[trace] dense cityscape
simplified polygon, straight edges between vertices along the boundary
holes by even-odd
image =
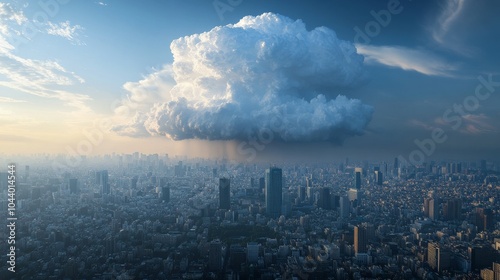
[[[45,155],[18,158],[14,161],[16,172],[16,279],[367,279],[499,279],[500,275],[499,163],[489,161],[430,161],[420,166],[410,165],[395,158],[389,161],[357,161],[349,160],[315,163],[254,163],[135,153],[83,158],[78,166],[71,168],[53,164],[61,158]],[[7,185],[8,171],[1,171],[1,218],[5,221],[8,206]],[[9,233],[5,228],[0,233],[1,240],[7,240]],[[9,271],[3,270],[0,279],[10,279]],[[2,252],[2,264],[8,263],[8,256]]]

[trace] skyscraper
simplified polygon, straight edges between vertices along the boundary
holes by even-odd
[[[224,209],[229,210],[230,208],[230,179],[226,178],[220,178],[219,181],[219,209]]]
[[[361,189],[361,182],[362,168],[355,168],[355,187],[357,190]]]
[[[110,194],[110,186],[108,180],[108,172],[107,170],[103,170],[99,172],[99,182],[101,190],[101,194]]]
[[[277,218],[281,215],[282,201],[282,169],[278,168],[268,168],[265,173],[265,193],[266,213],[271,217]]]
[[[393,176],[397,176],[398,175],[399,167],[399,162],[397,156],[394,160],[393,171]]]
[[[429,218],[433,220],[435,220],[439,219],[439,203],[440,205],[439,198],[435,196],[429,201]]]
[[[366,253],[367,251],[368,237],[368,231],[366,226],[355,226],[354,229],[354,249],[355,253]]]
[[[340,213],[340,217],[343,218],[348,218],[350,213],[350,202],[348,196],[341,196],[339,201]]]
[[[169,202],[170,200],[170,187],[169,187],[167,182],[167,178],[163,177],[159,179],[159,184],[160,196],[160,200],[164,202]]]
[[[326,187],[324,187],[320,189],[320,193],[318,203],[317,207],[328,210],[332,208],[331,205],[331,201],[330,188]]]
[[[443,248],[438,244],[433,242],[429,242],[428,245],[428,263],[430,267],[438,272],[442,272],[442,271],[450,268],[451,258],[451,253],[449,249]]]
[[[378,186],[379,185],[383,185],[383,173],[380,171],[375,171],[375,180]]]
[[[449,199],[443,205],[443,218],[446,220],[460,220],[461,218],[461,212],[462,204],[460,199]]]

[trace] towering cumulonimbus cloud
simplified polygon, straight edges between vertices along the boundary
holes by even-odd
[[[131,92],[131,99],[123,104],[137,111],[132,123],[115,126],[114,130],[121,134],[143,136],[146,132],[152,135],[164,135],[174,140],[191,139],[224,140],[245,139],[261,130],[272,131],[275,139],[294,142],[309,141],[341,141],[350,136],[361,135],[372,117],[373,108],[356,99],[350,99],[337,93],[343,89],[355,86],[363,79],[363,56],[359,55],[352,43],[338,39],[334,31],[325,27],[319,27],[309,32],[301,20],[294,21],[282,15],[267,13],[258,16],[246,16],[237,23],[224,26],[218,26],[207,32],[175,39],[170,46],[173,57],[173,64],[137,83],[127,83],[124,87]],[[148,100],[144,93],[149,91],[151,96],[162,98],[142,104],[131,104],[135,94],[141,96],[135,99]]]

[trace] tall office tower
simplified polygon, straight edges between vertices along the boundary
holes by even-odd
[[[341,196],[339,201],[340,213],[340,217],[343,218],[348,218],[350,214],[350,202],[348,197],[346,196]]]
[[[451,252],[447,249],[443,248],[438,244],[433,242],[429,242],[428,245],[428,263],[430,267],[434,270],[438,272],[442,272],[442,271],[450,268],[451,260]]]
[[[308,188],[312,187],[312,179],[310,177],[306,177],[306,188]]]
[[[30,167],[31,166],[27,165],[25,167],[25,176],[24,180],[27,181],[29,177],[30,173]]]
[[[461,218],[461,212],[462,204],[460,199],[449,199],[443,205],[443,216],[445,220],[460,220]]]
[[[219,183],[219,209],[224,209],[229,210],[230,208],[230,180],[227,178],[220,178]]]
[[[133,176],[135,177],[131,178],[130,182],[131,186],[132,189],[136,189],[137,188],[138,176]]]
[[[397,157],[394,159],[393,172],[393,176],[397,176],[398,175],[399,165],[399,161]]]
[[[361,182],[362,168],[355,168],[355,187],[357,190],[361,189]]]
[[[270,168],[266,170],[265,177],[265,191],[266,213],[271,217],[276,218],[281,215],[282,201],[282,170],[278,168]]]
[[[494,262],[493,265],[493,269],[495,277],[495,280],[500,280],[500,262]]]
[[[320,189],[318,204],[317,206],[320,208],[328,210],[332,209],[331,205],[331,201],[330,188],[326,187],[324,187]]]
[[[494,228],[493,218],[493,213],[492,209],[482,208],[476,208],[475,211],[474,224],[478,227],[478,231],[491,230]]]
[[[69,186],[70,194],[76,194],[78,190],[77,187],[77,179],[73,178],[71,179],[69,179]]]
[[[260,244],[255,242],[249,242],[251,243],[247,243],[247,261],[250,263],[257,263],[258,261],[260,246]]]
[[[375,171],[375,180],[378,186],[379,185],[383,185],[383,173],[380,171]]]
[[[366,226],[359,225],[361,226],[355,226],[354,229],[354,250],[356,254],[359,253],[367,253],[368,237],[368,231]]]
[[[439,219],[439,197],[438,199],[435,195],[429,202],[429,218],[433,220],[435,220]]]
[[[108,181],[108,172],[107,170],[103,170],[99,172],[99,182],[101,190],[101,194],[110,194],[110,185]]]
[[[429,217],[429,210],[431,198],[427,197],[425,199],[424,197],[423,208],[424,216],[427,217]]]
[[[298,195],[300,202],[305,201],[306,197],[306,187],[302,186],[299,186],[298,189]]]
[[[216,239],[211,242],[209,248],[209,262],[208,266],[210,271],[220,271],[222,268],[223,263],[222,248],[222,244],[220,240]]]
[[[433,269],[436,270],[438,266],[438,248],[439,248],[437,244],[432,242],[429,242],[428,245],[427,254],[427,258],[429,266]]]
[[[495,251],[492,247],[488,246],[469,246],[468,249],[468,253],[471,263],[471,271],[476,271],[480,270],[484,268],[491,267],[492,263],[496,260],[496,255]]]
[[[159,182],[158,184],[160,192],[160,200],[167,203],[170,201],[170,187],[169,187],[167,182],[167,178],[163,177],[161,177],[158,182]]]

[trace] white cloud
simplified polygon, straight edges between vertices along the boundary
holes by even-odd
[[[433,32],[433,38],[439,43],[444,43],[444,38],[450,30],[455,22],[462,12],[466,0],[448,0],[445,7],[442,11],[437,20],[437,22]]]
[[[70,41],[75,44],[84,44],[79,38],[79,31],[84,30],[82,29],[84,28],[79,25],[74,25],[72,26],[69,21],[64,21],[66,22],[56,23],[48,22],[48,24],[47,33],[51,35],[58,36],[62,37]]]
[[[426,75],[452,77],[453,73],[457,69],[456,65],[448,62],[433,54],[423,50],[406,48],[401,46],[376,46],[372,45],[356,44],[356,47],[359,53],[365,56],[367,63],[380,64],[409,71],[415,71]]]
[[[268,13],[256,17],[247,16],[234,25],[218,26],[207,32],[175,39],[170,46],[174,59],[173,66],[168,66],[138,82],[125,84],[125,88],[131,92],[130,98],[124,101],[124,107],[136,108],[138,113],[130,124],[116,126],[115,130],[122,134],[142,136],[147,132],[152,135],[163,135],[176,140],[196,138],[214,140],[246,139],[259,131],[275,130],[274,138],[286,141],[341,141],[350,136],[362,134],[372,115],[372,107],[338,94],[344,88],[358,85],[363,73],[363,57],[357,53],[352,43],[338,39],[334,31],[322,26],[309,32],[301,20],[295,21],[280,15]]]
[[[79,112],[91,110],[85,103],[91,99],[85,95],[72,93],[68,90],[63,88],[79,84],[84,83],[83,79],[74,73],[67,70],[58,62],[50,59],[43,60],[31,59],[23,57],[17,54],[15,48],[9,41],[19,34],[19,30],[27,20],[22,11],[16,9],[9,4],[0,3],[0,86],[5,87],[36,96],[61,100],[65,104],[72,107],[77,108]],[[60,36],[69,36],[73,39],[75,31],[80,27],[71,27],[68,22],[58,27],[67,28],[67,31],[61,30]],[[0,98],[0,102],[15,102],[15,99]]]
[[[15,99],[7,97],[0,97],[0,103],[20,103],[25,102],[27,101]]]

